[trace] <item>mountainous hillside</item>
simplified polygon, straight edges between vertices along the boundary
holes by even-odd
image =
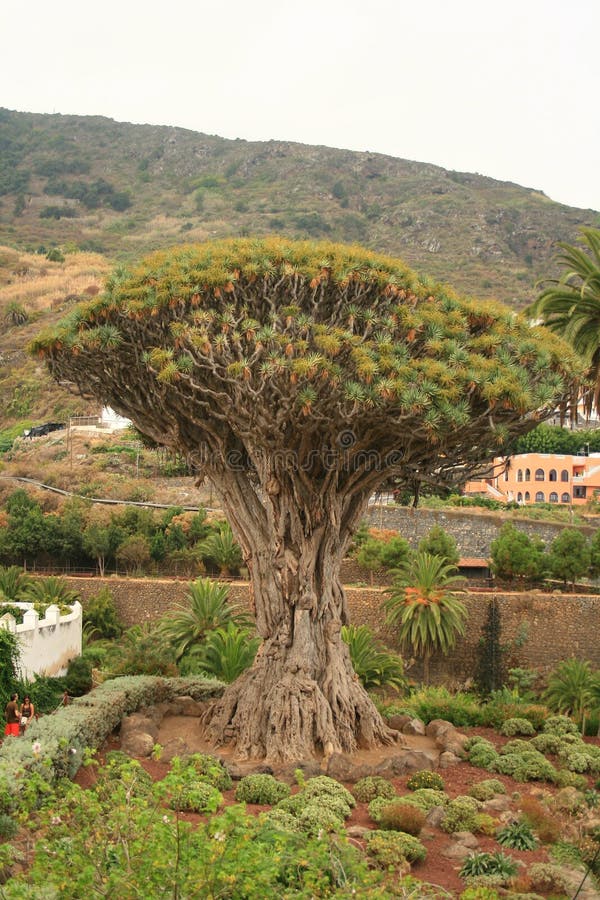
[[[373,249],[399,256],[420,271],[479,297],[495,297],[520,309],[535,297],[537,280],[553,274],[554,241],[574,241],[581,225],[598,225],[600,216],[592,210],[579,210],[552,202],[542,192],[478,175],[447,171],[440,167],[371,153],[361,153],[278,141],[260,142],[234,141],[177,128],[123,124],[105,118],[30,114],[0,109],[0,244],[31,252],[55,246],[96,252],[115,260],[125,260],[151,249],[181,242],[228,235],[279,232],[289,236],[322,238],[361,243]]]

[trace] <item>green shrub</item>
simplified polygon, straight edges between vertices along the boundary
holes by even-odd
[[[239,802],[244,802],[263,805],[275,805],[290,795],[290,787],[284,783],[267,774],[256,774],[245,776],[241,778],[235,793],[235,799]]]
[[[308,833],[312,835],[317,835],[323,832],[329,832],[341,830],[343,826],[343,820],[331,809],[316,800],[308,804],[302,809],[297,819],[300,828]]]
[[[434,807],[445,806],[450,802],[450,798],[445,792],[428,788],[422,788],[415,791],[407,797],[402,798],[405,802],[409,801],[413,804],[426,811]]]
[[[570,734],[579,735],[579,729],[573,720],[567,716],[563,715],[556,715],[548,718],[543,727],[543,732],[547,734],[564,735]]]
[[[538,842],[530,826],[527,822],[522,821],[509,824],[500,829],[497,833],[497,839],[500,844],[509,848],[522,851],[526,851],[535,849]]]
[[[522,718],[510,718],[503,723],[500,729],[500,734],[504,736],[524,735],[526,736],[535,734],[535,729],[529,720]]]
[[[554,782],[558,771],[541,753],[533,749],[528,751],[519,753],[509,753],[499,756],[492,766],[493,771],[513,777],[516,781],[525,782],[536,780]]]
[[[369,803],[368,808],[369,815],[376,824],[380,824],[380,818],[382,810],[389,804],[389,799],[382,797],[376,797]]]
[[[232,780],[228,771],[219,759],[209,754],[195,753],[185,759],[186,768],[193,769],[196,775],[219,790],[221,791],[228,790],[232,787]]]
[[[583,775],[572,772],[567,769],[558,769],[554,778],[554,783],[558,788],[567,787],[574,787],[579,790],[583,790],[588,786],[587,778]]]
[[[478,803],[474,798],[466,796],[460,796],[451,801],[445,809],[445,814],[439,826],[446,832],[451,833],[462,831],[474,831],[476,826],[476,817],[478,810]]]
[[[481,740],[474,744],[468,752],[468,759],[471,764],[478,767],[492,770],[500,756],[491,742],[485,740]]]
[[[426,816],[425,812],[413,804],[401,802],[403,800],[397,800],[387,804],[381,809],[379,823],[383,830],[392,830],[404,832],[415,836],[419,835],[425,823]]]
[[[351,809],[355,807],[356,802],[352,794],[341,784],[334,779],[324,775],[310,778],[306,781],[301,791],[304,797],[308,798],[319,797],[323,795],[329,795],[343,800]]]
[[[177,758],[173,758],[171,771],[156,785],[155,790],[158,797],[166,801],[172,809],[194,812],[204,814],[216,812],[223,802],[223,797],[219,790],[209,783],[193,776],[193,769]]]
[[[130,797],[147,797],[151,794],[153,786],[152,778],[145,770],[138,761],[119,751],[112,751],[107,754],[105,765],[99,772],[96,790],[98,794],[106,799],[114,798],[117,790],[122,790],[127,792]]]
[[[516,738],[503,745],[499,752],[503,755],[525,753],[532,751],[531,742],[523,740],[519,738]]]
[[[279,808],[275,808],[263,814],[265,821],[273,825],[277,828],[287,831],[296,832],[302,830],[296,816]]]
[[[410,696],[406,701],[406,706],[410,708],[415,716],[427,723],[435,719],[442,719],[460,727],[477,726],[482,724],[482,707],[478,698],[471,694],[462,692],[450,693],[445,687],[427,687]]]
[[[380,865],[386,868],[390,865],[398,865],[401,859],[405,859],[411,862],[423,862],[426,857],[426,850],[419,838],[400,832],[392,832],[375,830],[366,836],[367,843],[366,848],[368,855],[374,857]]]
[[[69,694],[73,697],[78,697],[88,692],[92,686],[92,667],[90,662],[82,656],[73,658],[69,663],[66,675],[64,679],[65,687]]]
[[[500,900],[500,895],[497,891],[490,887],[482,885],[475,885],[465,889],[460,895],[459,900]]]
[[[543,733],[535,736],[530,743],[533,748],[544,754],[549,753],[557,755],[562,746],[562,736],[558,734],[548,733]]]
[[[426,770],[422,770],[416,772],[408,778],[406,785],[409,790],[415,791],[420,789],[427,788],[439,791],[444,791],[444,782],[442,777],[436,772]]]
[[[361,779],[355,784],[353,793],[356,800],[360,802],[368,803],[377,797],[381,797],[391,799],[396,796],[395,788],[391,782],[380,776],[368,776]]]
[[[506,790],[502,782],[496,779],[485,779],[480,782],[473,784],[469,790],[468,794],[478,800],[484,802],[491,799],[497,794],[505,794]]]
[[[88,599],[83,608],[83,626],[89,625],[93,632],[94,637],[105,639],[114,639],[119,637],[124,629],[118,614],[111,591],[106,586],[100,590],[98,594]]]

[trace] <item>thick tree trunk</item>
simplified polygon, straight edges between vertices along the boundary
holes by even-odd
[[[347,646],[341,637],[341,626],[347,622],[346,603],[338,572],[345,541],[341,542],[335,516],[304,534],[296,527],[288,505],[279,497],[277,508],[287,512],[277,520],[283,531],[269,527],[265,534],[242,532],[252,547],[247,560],[252,579],[257,626],[263,640],[253,667],[228,688],[212,709],[207,721],[208,733],[217,743],[231,743],[240,756],[295,761],[339,751],[352,752],[358,748],[392,743],[394,733],[389,730],[353,671]],[[240,505],[227,510],[230,519],[240,532]]]

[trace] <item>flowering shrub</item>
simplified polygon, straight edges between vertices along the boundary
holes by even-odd
[[[428,788],[440,791],[444,791],[444,782],[442,777],[436,772],[425,770],[421,770],[411,775],[407,781],[407,789],[414,791],[423,788]]]
[[[476,828],[476,819],[478,808],[478,803],[474,798],[466,796],[460,796],[451,801],[445,809],[445,814],[440,826],[446,832],[451,833],[462,831],[474,831]]]

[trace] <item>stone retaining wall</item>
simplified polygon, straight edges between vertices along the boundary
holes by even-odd
[[[566,527],[573,527],[560,523],[541,522],[516,516],[509,518],[505,512],[502,516],[484,512],[473,513],[463,509],[432,509],[389,506],[370,506],[368,516],[369,522],[373,527],[396,530],[414,547],[425,537],[434,525],[439,525],[455,538],[461,557],[489,557],[491,543],[497,536],[503,524],[507,521],[512,521],[515,527],[531,536],[538,536],[548,545]],[[593,535],[598,525],[576,526],[587,536]]]
[[[483,592],[466,595],[465,601],[468,611],[467,635],[460,639],[450,657],[434,657],[431,662],[431,680],[435,683],[463,683],[474,676],[482,633],[490,600],[496,598],[499,604],[502,631],[500,640],[505,649],[504,660],[507,667],[535,668],[546,674],[560,661],[573,656],[590,660],[594,668],[600,668],[600,647],[597,630],[600,619],[600,596],[553,594],[532,591],[523,593]],[[128,626],[141,622],[155,620],[183,600],[189,581],[149,579],[101,578],[91,579],[70,577],[68,585],[79,592],[84,608],[86,599],[97,594],[103,586],[110,589],[123,622]],[[350,620],[357,625],[366,624],[392,648],[397,647],[393,632],[385,626],[382,605],[384,595],[381,587],[363,588],[346,587]],[[250,592],[248,583],[231,583],[230,595],[231,601],[250,606]],[[407,673],[418,682],[422,677],[421,662],[416,660]]]

